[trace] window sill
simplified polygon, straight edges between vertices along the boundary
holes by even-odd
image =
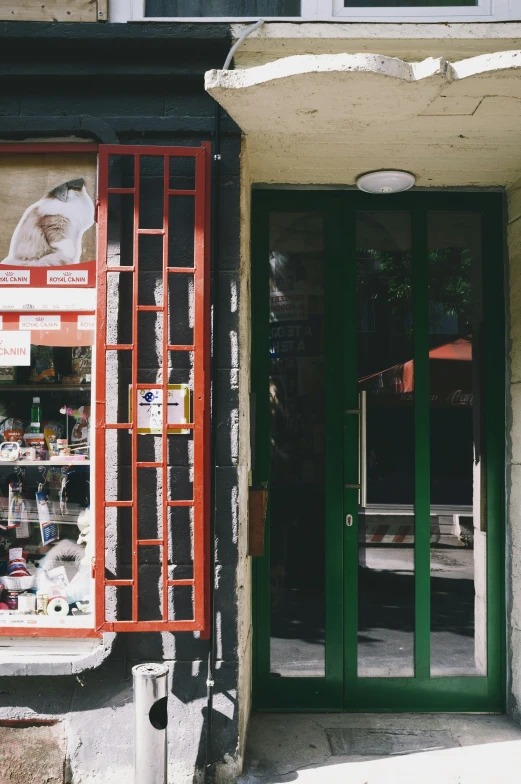
[[[73,639],[61,638],[38,638],[2,637],[0,641],[0,668],[3,676],[67,675],[76,674],[98,667],[110,654],[116,636],[115,633],[104,633],[102,637]]]
[[[396,23],[420,24],[425,23],[431,24],[478,23],[493,23],[521,21],[521,14],[490,14],[462,13],[446,14],[424,13],[423,15],[407,13],[376,13],[373,9],[373,13],[351,13],[347,15],[307,17],[205,17],[136,17],[120,21],[132,23],[169,23],[192,24],[196,23],[217,24],[253,24],[262,18],[265,23],[291,23],[304,24],[308,23],[347,24],[359,23],[363,24]]]

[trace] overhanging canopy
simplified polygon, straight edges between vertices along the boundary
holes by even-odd
[[[248,69],[228,71],[213,70],[206,73],[206,88],[245,132],[252,181],[271,183],[354,184],[359,173],[382,168],[403,168],[415,173],[418,186],[509,186],[521,173],[521,50],[482,55],[451,63],[439,57],[413,63],[377,54],[342,54],[296,55]]]

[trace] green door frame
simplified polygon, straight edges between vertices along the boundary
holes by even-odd
[[[325,302],[326,334],[342,336],[344,341],[326,342],[325,380],[328,403],[326,413],[326,678],[270,678],[270,558],[269,502],[264,555],[254,559],[253,574],[253,705],[256,710],[283,711],[412,711],[499,712],[504,709],[505,651],[504,561],[505,353],[503,272],[504,226],[503,194],[496,192],[461,192],[411,193],[382,197],[351,191],[281,191],[255,190],[252,199],[252,349],[251,386],[255,401],[255,443],[253,447],[253,485],[269,481],[269,264],[269,216],[272,211],[299,212],[322,212],[324,219],[326,285]],[[357,491],[343,486],[357,481],[357,453],[346,445],[357,443],[358,418],[345,413],[358,407],[355,362],[344,362],[343,383],[338,383],[339,357],[356,356],[356,214],[356,210],[405,210],[411,212],[414,298],[415,434],[415,593],[415,677],[357,678],[357,602],[358,556]],[[427,212],[432,211],[479,211],[482,218],[483,243],[484,349],[486,371],[484,375],[486,458],[487,572],[487,676],[430,677],[430,553],[429,416]],[[348,529],[342,524],[347,513],[352,513],[355,525]]]

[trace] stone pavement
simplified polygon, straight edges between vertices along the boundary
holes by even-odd
[[[521,728],[506,716],[475,714],[256,714],[251,718],[244,771],[237,784],[284,784],[289,781],[305,784],[415,784],[521,784]]]

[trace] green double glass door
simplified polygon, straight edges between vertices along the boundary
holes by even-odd
[[[502,281],[502,204],[500,194],[417,193],[375,197],[353,192],[257,192],[253,201],[252,314],[253,484],[270,488],[263,557],[254,558],[254,706],[260,710],[499,711],[503,706],[502,514],[504,447],[504,356]]]

